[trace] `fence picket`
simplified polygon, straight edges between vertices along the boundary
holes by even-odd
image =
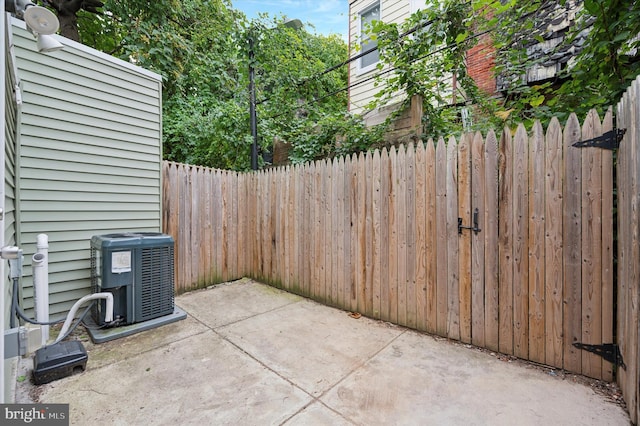
[[[437,260],[437,326],[437,334],[447,336],[448,286],[448,260],[447,237],[447,171],[448,155],[446,145],[443,139],[439,138],[436,150],[436,164],[435,168],[436,182],[436,218],[437,248],[436,252]]]
[[[491,130],[487,136],[484,148],[485,174],[485,208],[482,215],[483,221],[483,232],[485,236],[485,245],[484,249],[485,257],[484,263],[485,267],[485,288],[484,292],[485,298],[485,346],[494,351],[499,351],[499,251],[495,248],[499,247],[498,230],[499,196],[498,192],[499,186],[498,145],[495,133]]]
[[[458,274],[459,284],[459,313],[460,335],[461,340],[466,343],[471,343],[471,304],[472,268],[471,249],[472,231],[466,229],[458,235],[458,256],[459,262],[458,266],[459,270]],[[463,226],[472,227],[473,225],[472,219],[471,180],[471,142],[473,139],[473,134],[464,134],[458,146],[458,164],[457,181],[458,207],[457,218],[462,219]]]
[[[563,320],[564,352],[564,367],[572,371],[582,372],[581,354],[572,344],[581,340],[582,333],[581,326],[581,243],[580,239],[581,225],[581,151],[570,146],[574,143],[581,140],[581,132],[580,125],[576,116],[572,114],[564,128],[564,186],[563,195],[565,204],[563,216],[564,266],[564,316]]]
[[[473,139],[471,149],[471,182],[472,188],[471,193],[472,219],[474,219],[475,211],[477,210],[479,232],[469,232],[472,246],[471,255],[471,324],[471,336],[473,344],[481,347],[485,347],[485,307],[486,303],[485,274],[485,242],[487,231],[483,224],[484,216],[486,211],[485,207],[486,195],[485,172],[484,143],[481,133],[477,132]]]
[[[559,368],[563,368],[563,339],[562,335],[563,295],[563,222],[562,218],[563,206],[563,176],[562,172],[563,148],[563,140],[562,129],[558,120],[553,118],[547,130],[545,145],[545,230],[546,234],[545,241],[545,360],[548,364]]]
[[[437,203],[436,180],[436,152],[433,140],[429,139],[427,143],[425,160],[426,168],[425,184],[426,190],[426,207],[425,250],[426,260],[425,264],[426,294],[426,330],[431,333],[436,333],[437,329],[437,314],[438,310],[437,287],[438,250],[437,241],[437,212],[436,207]]]
[[[602,157],[602,230],[601,234],[602,238],[601,266],[602,270],[601,282],[602,300],[602,342],[614,342],[614,284],[613,260],[614,240],[614,200],[613,151],[606,150],[601,153]],[[609,382],[613,380],[613,364],[603,359],[602,364],[602,379]],[[602,130],[603,134],[613,130],[613,111],[609,107],[602,124]]]
[[[529,147],[529,202],[528,213],[529,231],[528,270],[529,320],[528,332],[529,358],[535,362],[544,363],[546,354],[545,347],[545,268],[546,264],[545,243],[545,178],[546,174],[545,165],[545,148],[544,131],[540,122],[536,121],[534,125]]]
[[[457,223],[458,211],[457,182],[457,153],[456,142],[454,138],[450,138],[447,145],[448,160],[447,165],[446,185],[447,223],[446,227],[447,233],[448,287],[447,336],[456,340],[460,340],[460,327],[459,270],[458,225]]]
[[[420,143],[416,146],[415,189],[415,207],[414,211],[415,223],[415,267],[416,327],[418,330],[427,331],[427,307],[428,301],[427,284],[427,267],[428,257],[432,255],[427,238],[427,195],[429,183],[427,180],[427,169],[426,150],[424,145]]]
[[[373,155],[372,176],[372,233],[373,239],[372,243],[373,249],[373,266],[372,277],[373,281],[372,300],[373,318],[381,319],[381,282],[385,280],[384,276],[381,271],[383,262],[382,257],[382,249],[384,242],[382,239],[382,190],[381,167],[381,156],[379,150],[375,150]]]
[[[513,325],[514,321],[513,304],[513,233],[513,200],[514,196],[512,187],[513,183],[513,149],[510,129],[503,129],[499,146],[500,150],[499,159],[499,215],[500,219],[499,230],[499,275],[500,279],[499,294],[499,351],[508,354],[513,354]]]
[[[600,344],[602,340],[601,316],[602,284],[601,264],[602,198],[602,154],[599,148],[583,149],[582,168],[582,228],[581,232],[582,256],[582,333],[581,342],[588,344]],[[602,364],[600,356],[582,350],[582,363],[583,373],[591,377],[602,378]],[[600,119],[593,109],[587,116],[582,128],[582,138],[589,139],[602,135]]]

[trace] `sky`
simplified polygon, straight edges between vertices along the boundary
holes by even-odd
[[[337,34],[341,36],[346,43],[348,36],[348,0],[236,0],[232,0],[232,4],[235,9],[240,10],[250,19],[257,17],[260,12],[267,12],[271,16],[277,16],[284,15],[289,19],[300,19],[303,24],[310,23],[315,27],[315,32],[326,35],[333,34]],[[312,33],[314,32],[313,28],[306,28],[306,30]]]

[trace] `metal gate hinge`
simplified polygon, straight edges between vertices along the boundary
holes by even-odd
[[[575,143],[571,146],[579,148],[585,148],[592,147],[610,150],[614,150],[619,148],[620,143],[623,138],[624,134],[626,133],[626,129],[615,129],[604,133],[598,137]]]
[[[626,371],[626,366],[623,360],[623,358],[618,345],[614,344],[609,344],[595,345],[585,344],[577,342],[572,345],[578,349],[579,349],[588,351],[597,355],[619,367],[621,367]]]

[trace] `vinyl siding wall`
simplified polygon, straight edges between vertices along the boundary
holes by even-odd
[[[349,89],[349,107],[351,112],[357,114],[362,114],[365,110],[366,105],[374,98],[375,93],[381,90],[383,85],[374,86],[375,80],[372,79]],[[406,18],[410,16],[410,4],[409,0],[380,0],[380,16],[382,21],[386,23],[402,23]],[[350,56],[355,56],[361,52],[354,47],[359,46],[360,34],[360,22],[358,18],[359,14],[377,1],[374,0],[356,0],[350,4],[349,23],[350,21]],[[381,71],[375,69],[366,73],[358,73],[357,60],[350,63],[350,85],[354,85],[361,81],[368,79]],[[402,101],[402,94],[397,94],[397,101]]]
[[[11,33],[5,39],[5,127],[5,144],[4,148],[5,160],[4,205],[4,239],[1,245],[15,245],[17,232],[16,217],[16,187],[15,183],[16,169],[16,148],[18,113],[18,106],[16,98],[15,88],[18,83],[17,76],[13,54]],[[9,328],[10,307],[12,291],[11,281],[5,276],[4,281],[5,311],[5,327]],[[0,260],[5,263],[5,271],[8,271],[8,263],[4,260]]]
[[[25,253],[25,263],[23,283],[23,307],[29,309],[33,306],[31,257],[35,251],[36,236],[42,232],[49,237],[49,259],[50,307],[51,315],[66,313],[75,301],[90,292],[90,238],[94,235],[131,231],[159,232],[161,228],[161,82],[160,76],[63,38],[57,37],[65,46],[64,50],[46,54],[37,53],[34,37],[25,30],[22,22],[14,21],[14,39],[23,100],[19,129],[17,206],[19,218],[18,243]]]

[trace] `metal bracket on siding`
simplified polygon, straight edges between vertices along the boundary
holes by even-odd
[[[579,349],[588,351],[597,355],[619,367],[621,367],[626,371],[626,366],[623,360],[623,358],[618,345],[614,344],[609,344],[595,345],[585,344],[576,342],[572,345],[578,349]]]
[[[462,229],[467,229],[471,230],[477,235],[478,232],[481,232],[481,229],[479,227],[479,213],[478,208],[476,208],[473,213],[473,227],[463,226],[463,220],[462,218],[458,218],[458,230],[459,234],[462,234]]]
[[[610,150],[614,150],[619,148],[620,143],[623,137],[626,132],[626,129],[615,129],[604,133],[598,137],[579,142],[577,142],[572,145],[573,147],[582,148],[594,147],[599,148]]]

